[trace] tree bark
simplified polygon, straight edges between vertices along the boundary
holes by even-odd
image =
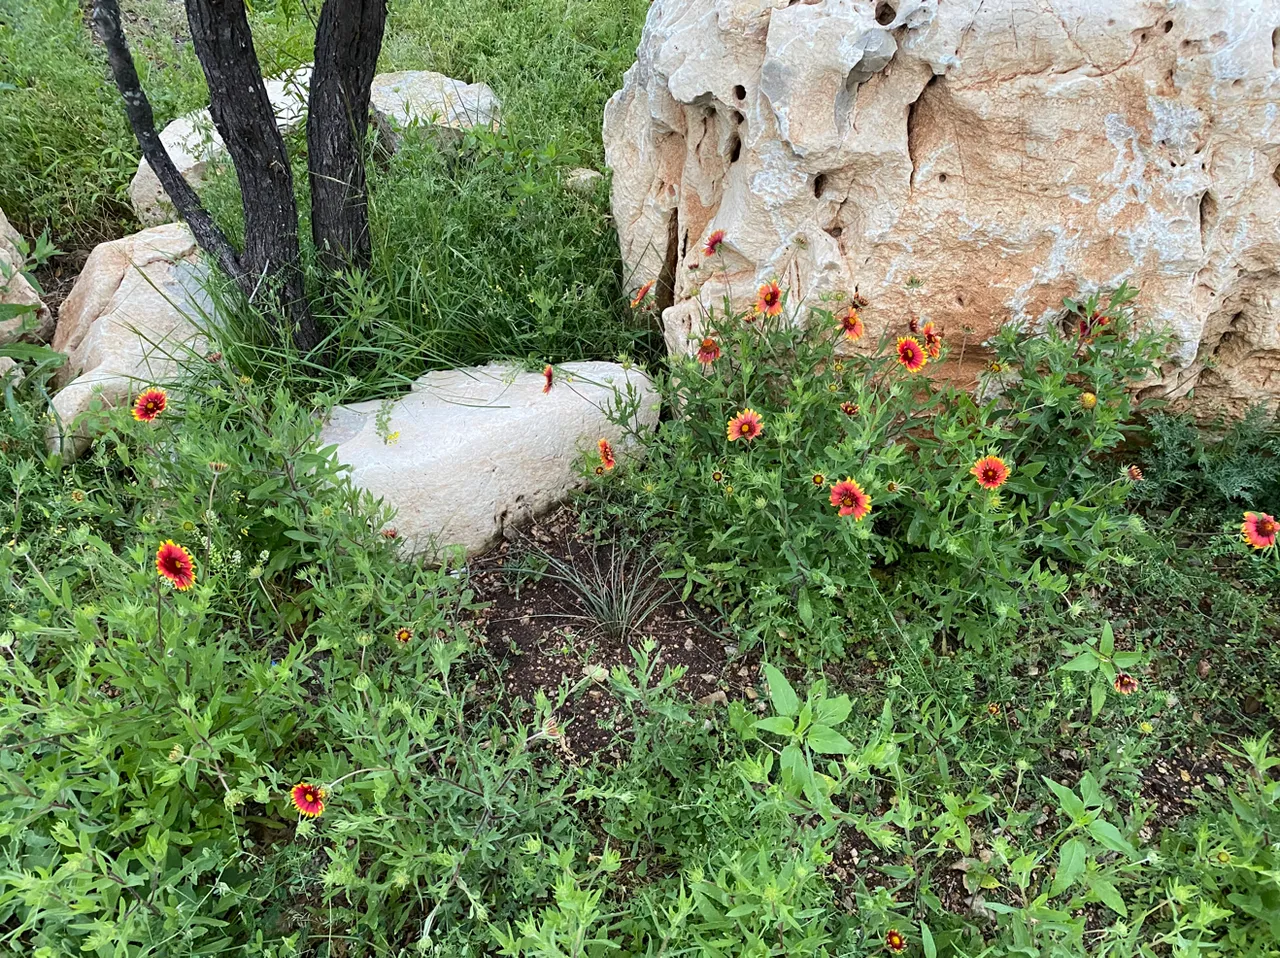
[[[182,218],[188,225],[198,244],[247,295],[252,293],[255,278],[248,276],[234,248],[203,207],[195,191],[181,176],[155,130],[153,110],[141,86],[123,31],[117,0],[96,0],[93,10],[93,21],[99,37],[105,48],[114,80],[124,102],[127,117],[144,156]]]
[[[210,97],[210,113],[232,159],[241,190],[245,224],[245,249],[240,261],[249,278],[278,300],[291,326],[291,335],[298,348],[309,353],[319,345],[324,333],[308,309],[300,260],[297,217],[291,166],[267,95],[242,0],[185,0],[194,49],[205,74]]]
[[[315,43],[315,65],[311,81],[307,131],[312,213],[312,233],[320,265],[331,271],[350,265],[365,266],[371,257],[367,208],[365,146],[369,115],[370,91],[383,38],[387,13],[387,0],[326,0],[320,14]]]

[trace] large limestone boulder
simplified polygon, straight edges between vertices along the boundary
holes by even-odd
[[[49,448],[70,458],[81,454],[90,442],[90,430],[79,419],[98,397],[107,408],[129,403],[138,389],[175,380],[182,364],[205,347],[198,329],[212,313],[202,282],[206,273],[193,238],[185,225],[168,223],[95,247],[61,308],[52,347],[68,356],[68,362],[59,369],[54,383],[60,388],[51,403],[57,419],[49,428]]]
[[[200,109],[169,122],[160,135],[161,140],[183,178],[195,188],[201,184],[210,166],[227,158],[226,147],[214,125],[208,109]],[[311,69],[309,64],[264,82],[275,114],[278,128],[285,133],[300,127],[305,121]],[[142,159],[129,188],[130,202],[138,219],[145,227],[176,221],[177,215],[157,177],[146,160]]]
[[[913,315],[936,321],[953,339],[968,338],[968,360],[981,362],[980,344],[1007,320],[1034,326],[1052,321],[1064,296],[1126,281],[1141,287],[1144,314],[1175,332],[1180,347],[1155,390],[1235,412],[1280,393],[1280,4],[1272,0],[826,0],[654,0],[634,63],[606,110],[604,134],[622,253],[636,285],[656,278],[669,348],[686,351],[700,315],[731,290],[741,301],[761,280],[778,277],[799,302],[858,291],[870,301],[867,342]],[[707,263],[701,248],[717,228],[728,235],[720,256]]]
[[[21,238],[0,209],[0,345],[20,340],[32,342],[47,342],[53,332],[53,317],[37,291],[23,274],[24,258],[18,248]],[[11,315],[17,307],[18,315]]]
[[[428,129],[447,140],[457,141],[466,130],[477,127],[496,129],[500,122],[501,103],[492,89],[483,83],[466,84],[441,74],[428,71],[403,71],[376,75],[371,86],[371,112],[383,144],[390,152],[398,149],[406,129],[416,126]]]
[[[620,429],[609,421],[610,409],[623,410],[638,430],[657,424],[658,398],[644,373],[607,362],[575,362],[558,369],[552,390],[544,392],[544,376],[498,365],[428,373],[419,379],[410,393],[391,404],[389,420],[379,426],[384,404],[374,400],[337,408],[323,431],[323,441],[336,444],[338,460],[350,466],[353,482],[396,507],[395,527],[410,549],[434,555],[445,546],[462,545],[469,555],[485,550],[509,528],[558,503],[580,480],[580,455],[585,451],[594,455],[599,438],[611,440],[620,466],[635,451],[622,448]]]

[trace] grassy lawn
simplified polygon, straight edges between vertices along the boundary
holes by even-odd
[[[601,164],[600,110],[631,60],[645,5],[637,0],[406,0],[393,4],[383,69],[433,69],[496,88],[506,124],[448,156],[423,139],[372,165],[375,264],[332,285],[322,304],[342,360],[327,378],[302,376],[237,313],[218,334],[222,360],[191,365],[185,389],[149,424],[116,409],[89,455],[68,466],[45,452],[48,365],[27,360],[25,382],[0,392],[0,953],[60,956],[645,956],[1103,956],[1275,958],[1280,934],[1280,765],[1273,738],[1280,710],[1280,560],[1262,518],[1280,511],[1280,431],[1270,415],[1227,426],[1136,403],[1131,390],[1168,350],[1131,289],[1064,311],[1064,324],[1032,339],[1007,331],[985,376],[1000,397],[984,403],[904,366],[893,339],[918,335],[921,355],[944,368],[955,345],[893,317],[894,338],[839,360],[834,341],[858,330],[846,311],[722,317],[706,362],[659,358],[648,312],[627,309],[606,198],[564,190],[565,170]],[[353,488],[316,433],[335,396],[390,394],[425,368],[501,358],[538,362],[625,354],[649,366],[670,414],[615,465],[584,455],[584,492],[489,554],[436,567],[404,554],[391,511]],[[136,228],[122,199],[137,155],[74,1],[0,0],[0,206],[26,231],[47,230],[67,250]],[[144,0],[127,23],[159,112],[169,118],[204,101],[175,4]],[[268,72],[304,60],[311,41],[301,5],[254,3],[254,26]],[[204,191],[212,211],[235,233],[235,181],[224,171]]]

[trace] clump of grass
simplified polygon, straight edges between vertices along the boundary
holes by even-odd
[[[584,614],[577,617],[589,623],[594,632],[613,642],[625,643],[633,639],[642,625],[671,596],[671,588],[665,579],[660,578],[662,569],[652,554],[630,559],[630,550],[620,543],[607,548],[587,550],[585,559],[571,562],[541,551],[532,551],[516,571],[523,577],[534,580],[548,579],[564,584],[574,595]]]

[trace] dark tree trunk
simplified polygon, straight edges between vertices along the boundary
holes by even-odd
[[[299,254],[298,225],[291,168],[265,87],[242,0],[185,0],[194,49],[205,73],[210,96],[210,113],[234,163],[241,191],[245,222],[245,249],[240,261],[249,279],[277,297],[291,326],[293,341],[303,351],[313,351],[322,340],[322,330],[309,312]]]
[[[384,33],[387,11],[387,0],[326,0],[320,14],[315,43],[315,64],[311,82],[307,132],[312,211],[312,233],[319,261],[326,269],[336,270],[348,265],[366,265],[371,257],[367,209],[365,160],[365,140],[369,118],[370,90]]]
[[[122,96],[127,117],[145,158],[199,245],[247,294],[251,294],[256,278],[248,276],[235,250],[204,208],[193,188],[182,178],[156,132],[151,104],[142,89],[121,25],[120,12],[117,0],[97,0],[94,5],[93,20],[97,33],[105,48],[115,83]]]

